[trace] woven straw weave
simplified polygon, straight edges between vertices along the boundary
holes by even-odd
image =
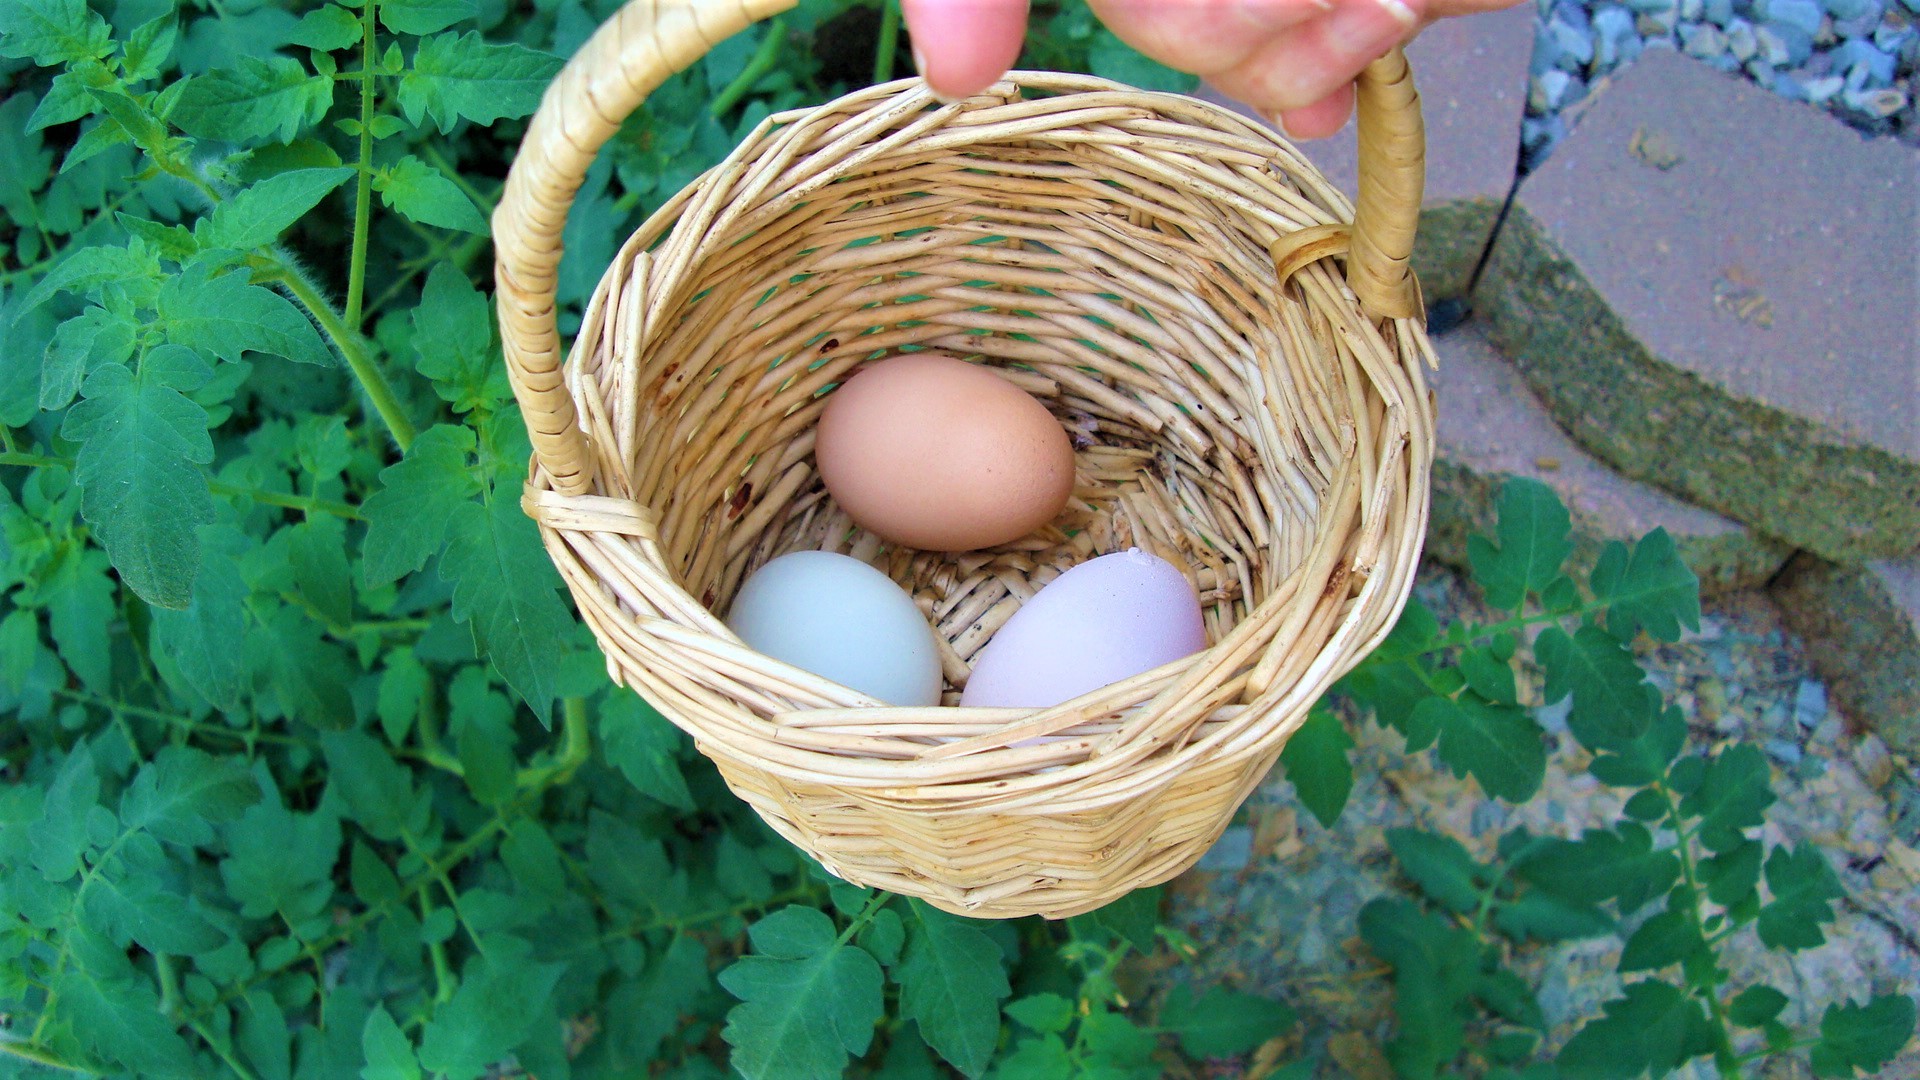
[[[1422,166],[1417,102],[1397,52],[1363,81],[1363,222],[1291,146],[1207,103],[1065,74],[1017,73],[978,98],[942,104],[917,81],[896,82],[765,120],[729,158],[663,207],[625,244],[594,297],[566,365],[553,326],[553,288],[565,211],[596,149],[654,85],[781,2],[639,1],[602,29],[556,80],[528,134],[496,219],[500,306],[509,366],[537,451],[524,501],[617,679],[658,705],[772,826],[840,876],[976,916],[1073,915],[1182,872],[1214,841],[1325,689],[1383,637],[1406,599],[1426,522],[1433,425],[1417,290],[1405,271]],[[803,548],[845,552],[873,563],[911,591],[938,631],[951,704],[978,650],[1021,603],[1070,565],[1135,545],[1185,568],[1203,600],[1209,650],[1047,710],[895,708],[748,650],[719,618],[742,579],[773,556]],[[936,347],[992,366],[1047,405],[1075,439],[1078,477],[1070,507],[1044,531],[994,551],[947,555],[892,548],[852,525],[821,488],[811,453],[813,426],[831,389],[864,363],[904,347]]]

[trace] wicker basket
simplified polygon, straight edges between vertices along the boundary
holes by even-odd
[[[1427,517],[1434,419],[1422,365],[1432,361],[1407,260],[1420,198],[1423,147],[1417,98],[1398,51],[1370,67],[1361,85],[1362,179],[1359,216],[1294,149],[1266,130],[1205,102],[1070,75],[1017,72],[982,96],[944,105],[913,79],[767,118],[730,157],[671,200],[628,241],[600,284],[566,365],[553,316],[563,218],[595,152],[652,88],[720,41],[792,0],[635,0],[593,37],[553,83],[525,138],[494,221],[505,357],[536,448],[524,502],[619,682],[639,691],[687,733],[766,822],[840,876],[978,917],[1071,916],[1182,872],[1216,839],[1325,689],[1385,636],[1408,594]],[[911,591],[937,626],[950,690],[964,684],[971,657],[1023,599],[1071,564],[1135,545],[1187,569],[1202,599],[1211,645],[1205,652],[1046,710],[894,708],[745,648],[717,617],[747,573],[791,549],[842,550],[875,564]],[[1048,404],[1075,437],[1078,482],[1068,510],[1043,532],[998,550],[950,556],[891,548],[853,526],[822,490],[811,456],[812,430],[829,390],[863,362],[903,346],[937,347],[991,364]]]

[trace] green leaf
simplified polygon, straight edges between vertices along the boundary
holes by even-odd
[[[1474,989],[1474,997],[1502,1018],[1535,1031],[1547,1031],[1547,1021],[1535,995],[1528,983],[1511,970],[1502,968],[1482,974]],[[1525,1043],[1529,1051],[1535,1040],[1530,1038]]]
[[[1142,1030],[1123,1014],[1103,1008],[1094,1008],[1082,1021],[1079,1034],[1087,1059],[1087,1075],[1105,1080],[1116,1080],[1137,1075],[1135,1070],[1151,1065],[1151,1056],[1156,1048],[1156,1040],[1152,1034]],[[1158,1078],[1159,1071],[1155,1069],[1145,1076]]]
[[[568,650],[575,625],[555,591],[558,579],[532,522],[521,511],[516,500],[497,495],[490,505],[460,503],[447,518],[451,538],[440,564],[441,576],[454,584],[452,612],[457,621],[471,624],[477,643],[510,685],[546,723],[560,680],[554,659]]]
[[[82,858],[90,848],[88,822],[98,807],[100,784],[92,749],[81,741],[66,756],[43,798],[39,817],[28,830],[32,861],[41,871],[45,880],[56,884],[67,881],[80,871]]]
[[[342,647],[327,638],[323,627],[295,606],[276,607],[262,623],[263,632],[254,642],[254,660],[265,668],[275,697],[284,713],[321,729],[334,729],[352,722],[355,712],[350,690],[360,671]]]
[[[1512,640],[1506,637],[1504,651],[1489,647],[1471,647],[1460,651],[1457,664],[1469,687],[1485,699],[1500,705],[1518,705],[1516,680],[1510,661],[1512,654]]]
[[[1073,1003],[1060,995],[1047,992],[1016,999],[1006,1005],[1004,1011],[1012,1019],[1038,1034],[1049,1034],[1063,1032],[1071,1025],[1074,1013]]]
[[[482,942],[482,951],[467,962],[457,991],[450,1002],[436,1011],[424,1030],[417,1060],[426,1071],[445,1074],[449,1080],[473,1080],[535,1034],[537,1027],[560,1024],[552,994],[566,965],[533,963],[531,945],[516,937],[491,937]]]
[[[1682,628],[1699,629],[1699,580],[1679,556],[1673,541],[1663,528],[1657,528],[1636,543],[1631,553],[1617,541],[1607,544],[1589,579],[1595,598],[1608,605],[1607,625],[1612,634],[1630,640],[1641,628],[1662,641],[1678,641]]]
[[[1845,898],[1845,892],[1819,848],[1811,844],[1803,844],[1796,848],[1775,847],[1765,863],[1766,882],[1775,899],[1760,909],[1757,928],[1761,941],[1771,948],[1793,951],[1817,947],[1826,941],[1820,925],[1835,918],[1828,901]]]
[[[279,173],[244,189],[215,206],[211,216],[200,221],[194,231],[202,247],[251,250],[273,242],[355,172],[350,167],[299,169]]]
[[[1401,867],[1427,897],[1457,913],[1473,912],[1479,905],[1486,872],[1459,841],[1447,836],[1410,828],[1395,828],[1386,830],[1386,839]]]
[[[289,42],[322,52],[335,51],[361,42],[363,34],[360,17],[335,3],[308,12],[289,35]]]
[[[190,1076],[196,1073],[188,1046],[176,1031],[176,1024],[161,1011],[158,996],[146,980],[106,983],[77,967],[71,968],[56,986],[63,1018],[79,1037],[81,1045],[92,1055],[119,1063],[139,1076]]]
[[[1152,952],[1156,945],[1155,929],[1158,924],[1162,890],[1158,887],[1133,890],[1085,915],[1075,917],[1131,945],[1144,954]]]
[[[750,1080],[831,1080],[842,1075],[849,1054],[862,1056],[870,1045],[874,1026],[883,1015],[882,971],[870,955],[855,946],[837,944],[832,919],[817,910],[791,905],[757,922],[749,931],[756,953],[741,958],[719,974],[720,984],[742,1002],[729,1012],[723,1036],[734,1049],[730,1059],[735,1070]]]
[[[1915,1026],[1916,1012],[1913,998],[1893,993],[1875,998],[1863,1005],[1831,1004],[1822,1016],[1820,1042],[1813,1047],[1811,1058],[1816,1075],[1824,1077],[1852,1077],[1856,1069],[1872,1075],[1899,1054],[1911,1037]]]
[[[51,582],[52,590],[47,606],[51,634],[61,658],[88,689],[100,694],[110,693],[113,625],[119,615],[116,586],[106,574],[107,560],[98,550],[74,550]]]
[[[149,603],[166,608],[184,608],[189,603],[200,557],[197,527],[213,519],[213,507],[202,465],[213,460],[205,410],[180,392],[198,387],[208,373],[205,364],[187,349],[174,346],[154,349],[143,360],[138,374],[119,364],[104,365],[88,377],[81,390],[86,399],[68,410],[61,436],[82,443],[73,473],[83,492],[82,511],[125,584]]]
[[[1697,833],[1703,845],[1712,851],[1721,853],[1745,841],[1744,830],[1763,824],[1765,809],[1776,800],[1770,786],[1770,770],[1763,752],[1753,744],[1741,743],[1727,748],[1707,763],[1699,785],[1681,801],[1681,813],[1700,818]]]
[[[86,377],[99,368],[111,364],[124,364],[133,357],[138,329],[127,312],[91,305],[80,315],[60,323],[43,356],[38,398],[39,408],[44,411],[55,411],[66,407],[79,392]]]
[[[161,286],[157,308],[170,342],[203,351],[224,360],[236,361],[249,351],[281,356],[299,363],[332,365],[335,357],[307,317],[291,301],[269,289],[247,283],[244,271],[216,275],[206,263],[195,263]]]
[[[1480,536],[1470,537],[1468,551],[1476,581],[1482,586],[1488,605],[1505,610],[1518,610],[1529,592],[1540,593],[1561,576],[1561,568],[1573,551],[1568,538],[1571,525],[1569,513],[1552,489],[1539,481],[1516,477],[1505,482],[1498,497],[1495,541]]]
[[[892,907],[883,907],[875,913],[867,924],[856,934],[855,943],[872,955],[886,967],[891,968],[899,962],[906,943],[907,932],[904,922]],[[737,844],[727,845],[728,838],[723,839],[722,856],[731,851],[745,852],[744,858],[752,858],[753,854]],[[763,895],[771,886],[769,879],[768,888],[756,890],[746,895]],[[995,1029],[997,1036],[998,1024],[996,1020]]]
[[[1671,906],[1647,919],[1626,941],[1619,964],[1619,970],[1624,973],[1657,969],[1684,962],[1708,947],[1686,910]]]
[[[242,56],[236,68],[218,70],[192,78],[179,88],[167,118],[192,136],[246,143],[270,140],[285,143],[320,121],[333,101],[334,81],[330,76],[310,74],[297,60],[282,56],[260,57]]]
[[[475,17],[474,0],[383,0],[378,9],[379,21],[391,31],[418,36],[437,32],[455,23]]]
[[[1593,905],[1562,899],[1543,892],[1533,892],[1498,905],[1494,915],[1494,924],[1510,937],[1553,942],[1611,935],[1616,929],[1615,921]]]
[[[190,956],[210,951],[226,943],[228,937],[188,904],[187,897],[164,886],[155,875],[139,868],[96,873],[84,898],[90,922],[121,946],[129,939],[151,953]]]
[[[1103,26],[1095,30],[1088,52],[1089,73],[1140,89],[1185,94],[1193,92],[1199,81],[1196,76],[1164,65],[1142,54]]]
[[[615,692],[600,711],[599,732],[606,760],[621,771],[640,792],[678,810],[691,813],[696,807],[678,762],[678,753],[683,737],[656,709],[635,693]]]
[[[1618,899],[1621,914],[1631,914],[1653,897],[1671,887],[1681,874],[1679,857],[1671,850],[1654,851],[1652,834],[1642,825],[1625,821],[1615,831],[1589,830],[1577,841],[1542,837],[1514,867],[1516,876],[1541,890],[1564,899],[1588,904]]]
[[[1545,699],[1550,705],[1572,693],[1573,701],[1568,717],[1569,728],[1582,745],[1592,751],[1617,750],[1645,733],[1662,705],[1659,693],[1648,681],[1632,652],[1617,639],[1594,626],[1581,626],[1570,636],[1558,627],[1549,627],[1540,634],[1534,650],[1546,673]]]
[[[384,1005],[377,1005],[369,1014],[362,1032],[362,1044],[367,1063],[359,1073],[361,1080],[420,1080],[422,1075],[414,1048]]]
[[[198,572],[194,575],[189,602],[181,609],[154,608],[152,612],[152,650],[171,658],[172,667],[193,691],[222,711],[239,712],[247,689],[245,655],[234,643],[244,640],[247,629],[246,601],[249,591],[233,558],[216,542],[203,545]]]
[[[1196,999],[1190,987],[1181,984],[1169,994],[1159,1016],[1159,1026],[1177,1034],[1184,1052],[1196,1058],[1223,1057],[1248,1052],[1288,1031],[1296,1020],[1296,1012],[1283,1003],[1265,997],[1212,986]]]
[[[1650,1070],[1660,1076],[1692,1058],[1711,1053],[1715,1044],[1714,1028],[1700,1003],[1672,985],[1652,979],[1626,985],[1624,997],[1605,1003],[1603,1017],[1589,1021],[1568,1042],[1555,1060],[1562,1076],[1578,1080],[1628,1080]]]
[[[361,577],[367,588],[375,588],[421,568],[443,546],[450,522],[463,505],[467,505],[480,490],[469,466],[477,442],[471,429],[461,425],[437,425],[419,434],[403,460],[381,471],[382,490],[367,498],[360,509],[368,524],[362,552]]]
[[[1763,845],[1757,841],[1748,840],[1732,847],[1720,854],[1702,861],[1700,871],[1709,900],[1726,907],[1731,907],[1751,895],[1755,889],[1762,869]]]
[[[243,917],[266,918],[281,915],[293,923],[310,917],[323,909],[333,895],[333,871],[343,839],[338,820],[331,808],[324,807],[311,813],[288,812],[276,795],[253,805],[224,830],[229,854],[220,864],[221,877],[232,900],[238,902]]]
[[[1407,900],[1382,898],[1370,902],[1359,912],[1359,933],[1373,951],[1394,968],[1395,1010],[1398,1019],[1397,1032],[1386,1048],[1390,1061],[1402,1076],[1432,1076],[1456,1058],[1462,1049],[1470,999],[1480,983],[1480,946],[1470,931],[1435,913],[1423,911]]]
[[[145,279],[157,279],[162,271],[155,251],[142,242],[136,241],[126,246],[103,245],[83,247],[67,256],[42,278],[23,298],[15,316],[34,309],[62,292],[85,296],[108,284],[126,285]],[[125,315],[116,315],[123,320],[127,322]]]
[[[236,1006],[238,1026],[235,1041],[261,1080],[291,1080],[292,1036],[284,1011],[272,995],[263,989],[255,989],[247,994]]]
[[[178,24],[171,11],[157,16],[136,28],[128,37],[122,59],[126,79],[130,82],[138,82],[158,77],[178,42]]]
[[[1433,724],[1439,729],[1438,750],[1441,758],[1457,776],[1471,775],[1489,795],[1517,803],[1531,798],[1544,778],[1546,754],[1541,728],[1526,712],[1515,707],[1495,705],[1468,691],[1456,698],[1430,697],[1416,706],[1411,722],[1416,725]]]
[[[103,17],[89,10],[83,0],[7,0],[0,8],[0,56],[28,59],[43,67],[53,67],[65,63],[105,57],[112,51],[111,30]]]
[[[1280,761],[1300,800],[1324,827],[1331,828],[1338,819],[1352,789],[1354,773],[1347,753],[1354,745],[1340,718],[1329,710],[1316,707],[1283,747]]]
[[[357,730],[324,732],[322,740],[328,766],[328,787],[343,800],[351,817],[377,840],[398,840],[406,827],[413,807],[414,797],[410,771],[395,760],[377,740]]]
[[[1668,705],[1656,710],[1647,729],[1632,740],[1616,747],[1614,752],[1598,754],[1588,767],[1592,775],[1603,783],[1618,787],[1634,787],[1653,784],[1660,779],[1685,747],[1687,739],[1686,719],[1677,706]],[[1641,792],[1653,798],[1658,801],[1657,793]]]
[[[893,974],[900,987],[900,1015],[915,1021],[925,1042],[968,1077],[982,1075],[998,1042],[1000,1004],[1011,992],[1004,967],[1004,955],[992,940],[968,922],[912,898],[905,951]]]
[[[400,81],[396,97],[409,120],[416,125],[430,118],[444,135],[462,118],[484,125],[502,119],[532,114],[547,86],[562,66],[561,59],[516,45],[495,45],[484,42],[476,31],[465,35],[443,34],[422,41],[411,69]]]
[[[412,316],[416,369],[434,382],[436,393],[459,413],[505,400],[511,392],[502,356],[494,338],[494,307],[452,263],[440,262],[430,272],[419,303]]]
[[[347,558],[345,526],[340,517],[316,516],[284,530],[276,538],[284,537],[285,552],[298,594],[331,626],[342,627],[352,624],[354,606],[352,584],[352,570]]]
[[[435,167],[408,154],[374,177],[373,185],[387,207],[420,224],[484,235],[489,232],[487,223],[471,200],[458,186]]]
[[[1058,1035],[1048,1034],[1041,1038],[1020,1040],[997,1064],[992,1076],[994,1080],[1064,1080],[1077,1077],[1078,1071],[1066,1045]]]
[[[1785,994],[1770,986],[1756,985],[1740,992],[1729,1004],[1727,1015],[1732,1022],[1744,1027],[1759,1028],[1779,1015],[1790,1001]]]
[[[163,746],[150,762],[142,767],[120,799],[120,817],[123,830],[144,830],[161,840],[183,846],[203,846],[214,839],[213,825],[233,821],[262,798],[257,780],[239,757],[216,757],[199,750],[182,746]]]

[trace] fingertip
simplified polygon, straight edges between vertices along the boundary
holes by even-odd
[[[1291,140],[1306,141],[1328,138],[1342,130],[1353,113],[1355,94],[1353,86],[1349,82],[1319,101],[1300,108],[1283,110],[1276,115],[1276,124]]]
[[[937,95],[958,99],[980,93],[1006,74],[1017,58],[1024,38],[1027,15],[1027,0],[901,0],[915,59],[922,75]]]

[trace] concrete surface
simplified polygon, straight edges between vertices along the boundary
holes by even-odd
[[[1847,567],[1803,553],[1796,555],[1770,590],[1792,629],[1806,641],[1809,658],[1846,714],[1862,727],[1875,731],[1891,748],[1920,757],[1920,554],[1902,560]]]

